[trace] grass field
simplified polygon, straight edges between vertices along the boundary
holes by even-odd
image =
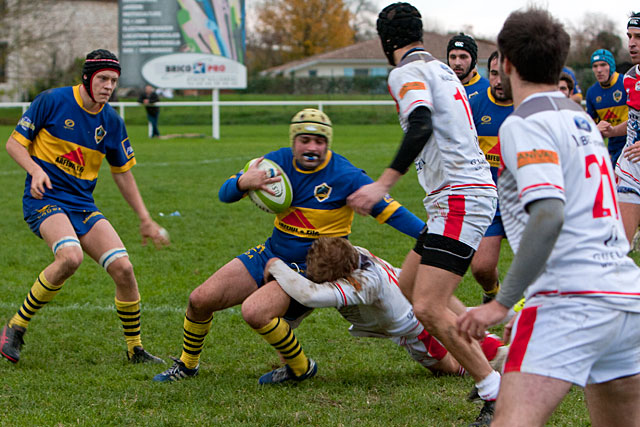
[[[219,425],[247,426],[334,425],[386,426],[391,425],[460,426],[473,421],[481,406],[464,400],[473,382],[470,378],[434,377],[389,340],[354,339],[347,333],[345,321],[333,310],[319,310],[305,320],[296,333],[307,354],[320,364],[317,377],[299,384],[271,387],[258,386],[257,377],[278,365],[275,352],[242,321],[238,306],[216,314],[202,356],[199,377],[173,384],[152,384],[151,378],[165,367],[127,365],[121,327],[113,307],[114,287],[108,275],[87,257],[84,263],[55,299],[35,317],[25,337],[26,344],[19,364],[0,363],[0,426],[140,425],[154,426]],[[150,212],[171,234],[172,246],[161,250],[141,246],[135,216],[119,194],[104,165],[95,194],[97,204],[119,232],[134,264],[143,300],[142,335],[146,349],[164,358],[180,355],[182,322],[189,292],[230,259],[269,237],[273,218],[245,200],[229,205],[219,202],[216,194],[222,182],[254,157],[288,144],[287,121],[277,125],[222,127],[222,140],[203,139],[147,140],[145,125],[130,125],[129,130],[138,163],[133,170]],[[0,187],[3,193],[0,215],[1,244],[0,319],[8,319],[18,308],[38,273],[53,259],[45,244],[30,233],[22,219],[21,198],[25,174],[2,149],[0,156]],[[335,125],[334,149],[376,178],[391,159],[401,135],[397,123],[372,126]],[[369,218],[356,217],[352,240],[398,266],[412,245],[411,239]],[[568,426],[590,425],[580,389],[573,389],[551,420],[549,425]],[[412,171],[394,189],[392,196],[423,218],[422,192]],[[475,305],[480,301],[479,286],[467,274],[457,294],[466,304]],[[166,126],[160,128],[164,133],[209,132],[208,125]],[[505,273],[512,256],[505,243],[500,273]],[[9,136],[12,126],[0,126],[1,135]]]

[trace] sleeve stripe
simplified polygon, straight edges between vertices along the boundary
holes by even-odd
[[[536,184],[523,188],[523,189],[518,196],[519,199],[523,197],[524,193],[534,190],[539,190],[545,188],[554,188],[559,190],[563,193],[565,192],[564,191],[563,187],[550,183],[539,183],[541,184]]]
[[[375,217],[375,218],[380,224],[384,224],[393,214],[396,210],[400,208],[400,203],[394,200],[393,202],[389,203],[382,212]]]

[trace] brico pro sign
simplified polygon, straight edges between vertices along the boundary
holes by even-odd
[[[247,76],[246,67],[238,62],[222,56],[198,53],[178,53],[153,58],[144,64],[142,68],[142,75],[147,82],[155,87],[182,89],[242,89],[247,87]]]

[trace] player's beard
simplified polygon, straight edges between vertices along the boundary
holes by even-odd
[[[496,101],[503,102],[503,103],[511,101],[512,99],[506,95],[505,89],[505,85],[502,83],[500,83],[500,87],[502,94],[503,95],[498,95],[498,91],[493,87],[490,88],[492,96],[493,96]]]
[[[504,100],[509,100],[513,99],[513,95],[511,86],[509,76],[506,75],[504,71],[502,62],[500,62],[499,67],[499,72],[501,80],[501,83],[504,95],[503,96]],[[495,93],[494,96],[495,98]]]

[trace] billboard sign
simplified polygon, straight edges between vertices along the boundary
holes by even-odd
[[[119,0],[119,51],[122,70],[119,85],[129,87],[140,87],[148,83],[158,87],[182,89],[191,88],[246,88],[245,44],[245,0]]]

